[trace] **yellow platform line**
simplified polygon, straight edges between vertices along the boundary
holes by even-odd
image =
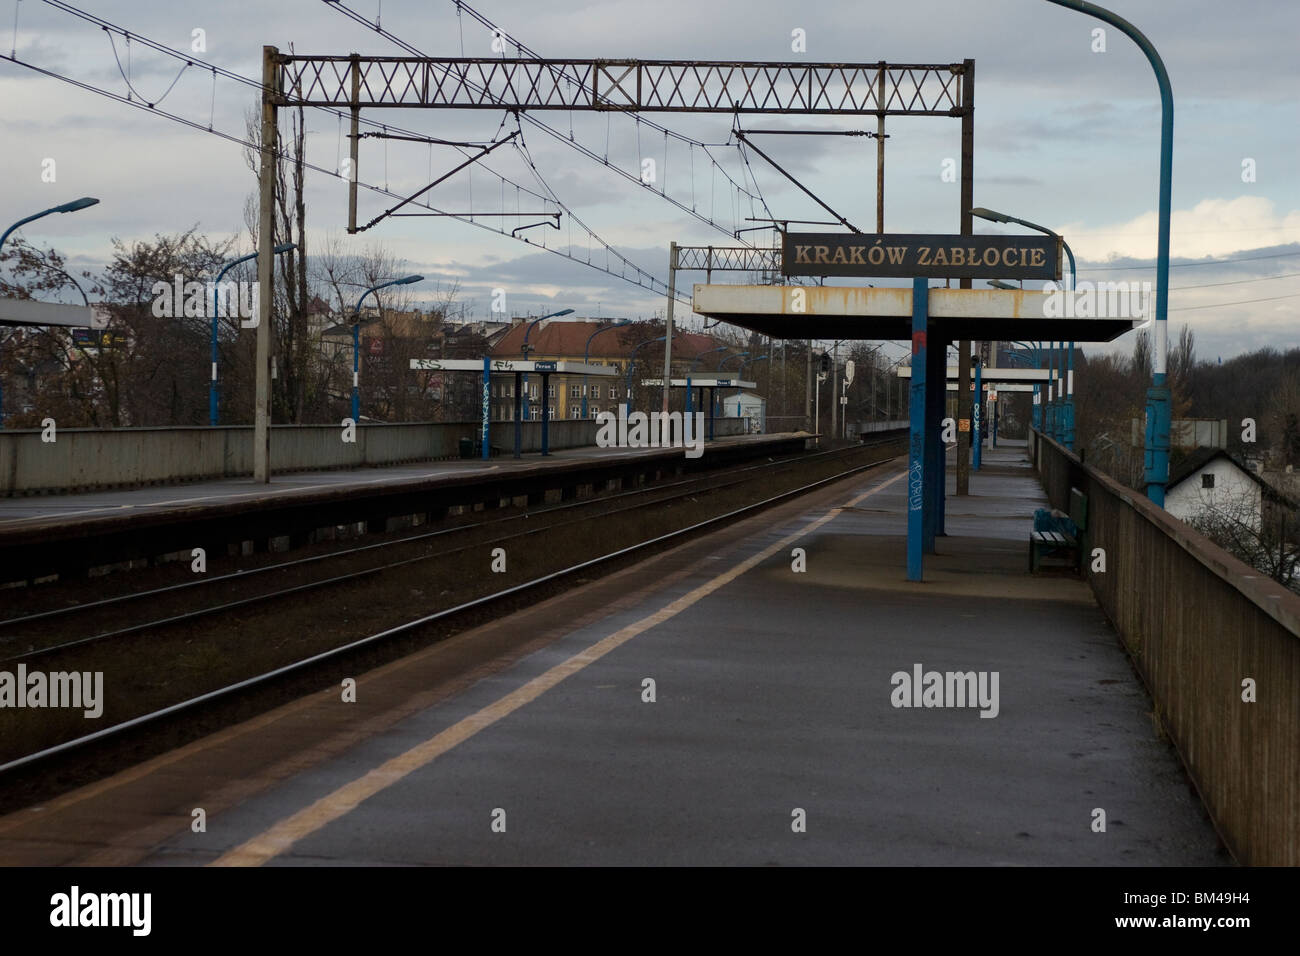
[[[671,619],[806,535],[815,531],[848,509],[904,477],[902,472],[858,496],[701,585],[652,614],[609,635],[471,715],[323,797],[212,861],[211,866],[258,866],[289,849],[295,843],[355,809],[360,804],[505,717],[640,634]]]

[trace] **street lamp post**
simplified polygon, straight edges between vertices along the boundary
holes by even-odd
[[[531,332],[538,324],[547,319],[571,314],[575,311],[571,308],[562,310],[546,315],[540,317],[530,322],[526,329],[523,342],[521,348],[521,352],[525,360],[531,348],[528,341]]]
[[[1148,498],[1163,508],[1168,477],[1171,419],[1170,392],[1167,383],[1167,321],[1170,242],[1173,112],[1172,89],[1167,71],[1160,56],[1148,39],[1131,23],[1106,9],[1084,0],[1048,0],[1048,2],[1096,17],[1116,27],[1133,39],[1147,58],[1155,73],[1160,94],[1162,117],[1160,137],[1156,306],[1153,351],[1153,381],[1147,395],[1145,481]]]
[[[353,356],[352,419],[355,424],[359,424],[360,414],[359,383],[359,330],[361,305],[367,295],[387,287],[415,283],[423,280],[423,275],[409,275],[402,278],[382,283],[366,289],[359,298],[354,309],[353,338]]]
[[[627,413],[630,414],[631,410],[632,386],[632,377],[635,365],[635,355],[642,348],[648,345],[663,341],[665,340],[666,336],[662,336],[642,342],[635,346],[629,356],[627,373],[625,383],[625,403],[627,407]]]
[[[599,328],[591,333],[586,342],[584,353],[584,365],[589,364],[589,351],[592,340],[598,335],[604,332],[627,325],[627,320]],[[588,414],[588,375],[584,373],[583,380],[582,411],[582,418],[587,420]]]
[[[0,237],[0,248],[9,235],[25,224],[55,213],[71,213],[98,204],[99,199],[91,197],[85,197],[53,207],[24,218],[9,226]]]
[[[568,315],[573,313],[574,309],[565,309],[557,312],[551,313],[530,321],[526,328],[523,342],[521,346],[521,355],[526,361],[531,348],[528,341],[532,330],[539,324],[546,319]],[[520,379],[520,387],[526,395],[527,385],[527,376],[525,372]],[[545,375],[542,380],[545,381]]]
[[[11,233],[28,223],[52,214],[75,212],[99,203],[99,199],[91,197],[83,197],[76,200],[50,208],[24,218],[9,226],[0,237],[0,249]],[[0,428],[3,428],[3,381],[0,377]]]
[[[227,263],[219,272],[213,286],[213,306],[211,326],[211,373],[209,395],[209,412],[210,426],[216,426],[219,420],[218,383],[218,323],[220,286],[225,274],[234,267],[247,261],[256,260],[258,253],[254,252]],[[274,247],[274,253],[278,255],[297,248],[296,243],[284,243]]]
[[[1049,435],[1065,444],[1068,449],[1073,450],[1074,436],[1074,423],[1072,361],[1074,342],[1069,342],[1064,363],[1058,360],[1057,364],[1067,366],[1058,370],[1058,374],[1062,374],[1061,384],[1055,389],[1057,401],[1051,403],[1049,415]],[[1077,274],[1075,258],[1068,244],[1061,235],[1048,228],[1026,220],[981,208],[972,209],[972,215],[993,222],[1018,224],[1059,240],[1068,258],[1070,277],[1068,291],[1072,294],[1077,287]]]

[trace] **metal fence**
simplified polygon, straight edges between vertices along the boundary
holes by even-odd
[[[1083,544],[1083,565],[1099,604],[1120,635],[1153,700],[1159,724],[1171,738],[1220,833],[1238,861],[1250,865],[1300,865],[1300,596],[1263,576],[1134,491],[1090,467],[1055,442],[1035,433],[1030,439],[1036,465],[1051,505],[1065,510],[1071,486],[1088,498],[1088,525]],[[1244,701],[1246,681],[1253,681],[1255,702]],[[1099,548],[1104,553],[1105,571],[1094,571]]]

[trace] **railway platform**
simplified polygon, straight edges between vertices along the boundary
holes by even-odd
[[[825,487],[356,678],[357,703],[341,704],[337,689],[325,690],[27,812],[0,819],[0,853],[15,862],[271,865],[401,864],[888,864],[1213,865],[1228,862],[1174,752],[1153,726],[1150,701],[1086,584],[1071,576],[1030,576],[1025,558],[1033,511],[1044,499],[1020,448],[1002,445],[972,477],[970,497],[949,497],[946,529],[920,583],[905,579],[905,465],[899,460]],[[972,675],[969,698],[959,702],[948,674]],[[199,805],[207,812],[207,830],[193,833],[190,812]]]
[[[319,529],[355,525],[377,533],[437,519],[452,507],[495,508],[516,499],[538,504],[550,493],[567,499],[589,490],[634,485],[666,475],[703,471],[764,457],[802,452],[813,436],[802,432],[725,437],[706,443],[702,456],[688,459],[681,448],[575,448],[555,452],[548,458],[437,461],[396,466],[276,475],[264,485],[245,478],[117,490],[23,497],[0,497],[0,582],[52,575],[83,575],[93,568],[204,548],[208,553],[247,546],[257,551],[284,550],[306,543]]]

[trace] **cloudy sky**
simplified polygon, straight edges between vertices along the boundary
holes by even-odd
[[[1133,42],[1091,18],[1041,0],[806,0],[600,0],[477,0],[473,8],[541,55],[551,57],[930,63],[976,60],[975,203],[1060,230],[1077,253],[1081,280],[1154,281],[1159,104],[1153,72]],[[96,268],[109,257],[111,238],[142,239],[191,227],[248,244],[242,210],[255,184],[239,145],[206,132],[207,127],[242,138],[253,89],[122,39],[46,0],[0,0],[0,53],[121,96],[142,97],[205,128],[188,127],[0,59],[6,223],[52,204],[91,194],[101,205],[27,226],[27,239],[64,250],[79,267]],[[1171,76],[1176,103],[1170,322],[1194,328],[1202,357],[1228,356],[1265,345],[1300,346],[1300,12],[1300,4],[1267,0],[1112,0],[1110,7],[1140,27],[1162,54]],[[509,230],[552,208],[522,190],[554,195],[625,259],[664,280],[669,242],[728,244],[730,232],[769,212],[728,182],[741,183],[780,219],[825,219],[827,215],[756,155],[741,156],[726,115],[647,117],[710,147],[688,147],[627,115],[537,113],[559,136],[525,125],[521,148],[502,146],[479,168],[458,174],[427,195],[439,210],[518,213],[479,221]],[[510,312],[529,315],[571,307],[579,314],[648,316],[664,308],[664,298],[584,263],[605,266],[607,251],[567,214],[558,232],[541,226],[525,231],[533,246],[453,219],[391,218],[360,236],[346,236],[346,188],[334,174],[348,148],[337,116],[309,110],[308,160],[327,170],[308,179],[309,233],[313,243],[332,237],[359,251],[380,244],[432,281],[459,283],[476,316],[487,317],[493,288],[504,288]],[[399,55],[403,51],[322,0],[80,0],[75,8],[179,51],[204,46],[195,56],[246,77],[259,77],[263,44],[301,53]],[[961,148],[956,118],[891,118],[886,163],[886,230],[902,232],[957,232],[960,188],[941,174]],[[773,136],[758,143],[837,211],[867,231],[875,221],[875,145],[864,138]],[[432,56],[492,56],[492,33],[450,0],[346,0],[350,8]],[[398,194],[416,191],[463,160],[451,147],[370,138],[362,143],[358,178]],[[497,111],[386,111],[367,112],[368,119],[443,139],[485,143],[515,127]],[[742,128],[875,129],[874,118],[741,117]],[[656,160],[657,184],[698,218],[629,181],[565,143],[569,137],[635,177],[648,157]],[[362,190],[359,219],[366,222],[395,200]],[[583,260],[575,263],[536,247],[543,241]],[[794,30],[806,35],[806,52],[791,51]],[[42,180],[53,158],[55,182]]]

